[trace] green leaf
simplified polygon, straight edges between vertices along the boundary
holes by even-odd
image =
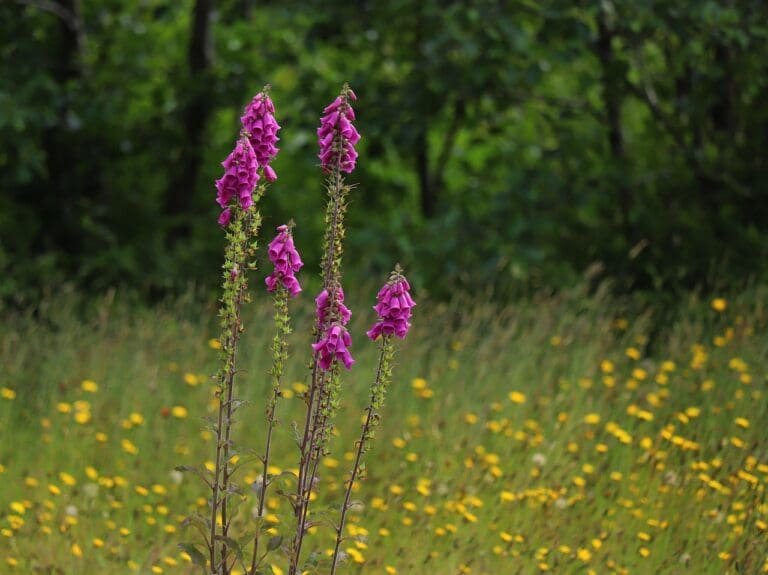
[[[193,514],[188,516],[183,520],[181,525],[184,527],[191,526],[197,526],[206,529],[210,529],[210,520],[207,518],[199,514]]]
[[[206,474],[210,476],[212,474],[206,470],[200,468],[195,466],[181,465],[174,468],[176,471],[193,473],[205,483],[210,486],[211,483],[206,476]]]
[[[265,524],[265,520],[264,516],[253,516],[253,521],[255,525],[256,532],[259,532]]]
[[[179,543],[178,546],[180,549],[190,555],[193,564],[200,566],[204,568],[206,567],[207,562],[206,558],[203,554],[194,544],[190,543]]]
[[[295,473],[289,470],[283,470],[280,474],[274,475],[268,474],[268,485],[271,485],[273,482],[285,480],[289,480],[296,481],[297,477]]]
[[[229,548],[233,550],[238,560],[242,560],[243,556],[243,552],[240,543],[233,539],[233,538],[221,535],[217,535],[215,538],[216,540],[223,541]]]
[[[280,547],[283,540],[283,535],[277,535],[272,537],[271,537],[268,543],[267,548],[268,551],[273,551]]]
[[[244,533],[237,539],[238,543],[241,547],[250,543],[254,539],[255,535],[255,531],[248,530],[248,531]]]

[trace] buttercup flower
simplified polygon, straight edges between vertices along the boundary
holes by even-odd
[[[348,100],[356,100],[356,95],[346,85],[341,94],[328,106],[324,110],[324,114],[321,120],[321,124],[317,131],[320,150],[319,157],[323,169],[330,172],[337,167],[342,172],[350,173],[354,170],[358,155],[354,146],[360,141],[360,136],[352,123],[355,119],[355,114]]]
[[[279,151],[275,144],[279,139],[276,135],[280,127],[274,116],[274,104],[265,91],[257,94],[247,106],[241,119],[243,130],[248,138],[256,155],[258,166],[264,170],[264,175],[269,182],[277,179],[276,173],[269,164]]]
[[[345,327],[337,324],[333,326],[321,340],[312,345],[313,349],[319,356],[319,366],[324,370],[329,370],[334,359],[341,361],[346,369],[350,369],[355,362],[348,349],[351,345],[351,338]]]
[[[372,328],[366,333],[371,340],[375,340],[381,335],[395,335],[401,339],[405,338],[411,326],[410,321],[412,308],[416,305],[410,294],[410,286],[405,277],[401,275],[398,266],[390,279],[380,290],[377,295],[377,303],[373,308],[379,316]]]
[[[278,234],[269,245],[268,252],[269,258],[274,266],[274,271],[265,280],[269,292],[275,291],[280,284],[284,286],[292,298],[302,291],[301,287],[294,274],[300,270],[303,264],[299,254],[295,247],[289,226],[283,224],[277,228]]]
[[[222,164],[225,170],[224,175],[216,181],[217,195],[216,201],[224,209],[219,218],[219,224],[226,226],[229,222],[231,214],[229,209],[231,200],[235,199],[240,205],[242,209],[247,209],[253,204],[252,195],[253,191],[259,179],[257,171],[258,167],[254,151],[248,139],[243,137],[238,140],[234,149]]]

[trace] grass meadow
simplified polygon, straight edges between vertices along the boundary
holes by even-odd
[[[690,295],[662,315],[635,299],[624,300],[579,288],[554,296],[536,296],[504,308],[485,300],[458,299],[449,305],[420,300],[408,341],[400,349],[383,419],[347,528],[345,573],[388,574],[697,574],[768,574],[768,398],[766,394],[768,341],[768,287],[752,287],[735,296],[712,299]],[[89,302],[66,292],[43,301],[36,313],[4,311],[0,336],[0,573],[90,574],[199,573],[177,543],[198,540],[194,529],[180,524],[186,515],[206,510],[206,489],[193,475],[173,471],[175,466],[201,464],[212,459],[212,443],[202,421],[217,409],[210,377],[217,369],[216,305],[200,306],[192,296],[152,307],[130,304],[113,295]],[[323,519],[322,506],[338,509],[376,357],[376,347],[363,337],[374,316],[369,303],[357,297],[351,327],[357,364],[344,378],[344,393],[331,455],[324,461],[316,519]],[[239,410],[235,441],[244,447],[262,450],[272,324],[269,297],[257,295],[246,313],[238,393],[250,403]],[[299,419],[308,378],[310,298],[306,297],[297,315],[272,462],[281,472],[297,464],[291,422]],[[292,511],[275,489],[268,502],[271,533],[290,535]],[[333,531],[319,520],[304,545],[322,558],[333,543]],[[248,486],[256,479],[260,462],[243,451],[238,483]],[[249,489],[237,522],[248,522],[255,496]],[[274,575],[287,570],[280,552],[268,557]]]

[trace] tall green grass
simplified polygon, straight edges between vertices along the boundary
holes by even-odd
[[[722,313],[693,293],[662,312],[639,299],[610,297],[607,286],[592,293],[581,287],[555,295],[540,295],[505,307],[483,298],[458,298],[450,303],[420,302],[408,343],[398,355],[396,377],[351,520],[347,572],[384,573],[673,573],[759,573],[768,555],[766,487],[768,476],[766,369],[768,342],[765,286],[752,287],[728,300]],[[114,295],[88,301],[71,292],[47,299],[33,312],[5,312],[0,328],[0,387],[13,390],[16,399],[0,398],[0,557],[0,572],[117,573],[194,572],[175,544],[196,539],[179,525],[181,516],[204,507],[205,492],[192,476],[179,477],[173,467],[210,458],[201,419],[210,414],[216,355],[209,342],[216,334],[215,306],[192,296],[147,308]],[[344,381],[344,399],[330,458],[322,472],[324,504],[337,508],[377,352],[363,336],[374,314],[360,294],[352,294],[354,353],[358,363]],[[246,313],[240,395],[251,402],[238,413],[237,441],[246,446],[262,444],[272,314],[267,297],[257,297]],[[291,422],[300,418],[300,399],[282,398],[274,464],[288,470],[297,464]],[[290,345],[293,356],[308,359],[310,304],[305,300]],[[334,534],[321,524],[306,543],[322,557]],[[275,496],[272,502],[276,534],[290,524],[288,503]],[[291,361],[285,379],[292,384],[309,382],[303,361]],[[254,477],[259,463],[243,454],[242,484]],[[76,422],[77,401],[88,401],[89,422]],[[699,449],[684,449],[664,436],[683,438]],[[238,518],[245,523],[254,500],[251,495]],[[83,379],[98,383],[96,394],[82,390]],[[286,568],[278,554],[274,557],[275,573]],[[139,451],[125,452],[126,439]],[[129,425],[133,413],[144,422]],[[612,423],[625,433],[624,444]],[[75,480],[68,486],[63,471]]]

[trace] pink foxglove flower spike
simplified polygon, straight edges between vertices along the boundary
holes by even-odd
[[[252,195],[255,187],[259,180],[258,167],[256,156],[250,142],[247,138],[243,137],[237,141],[235,148],[222,163],[226,173],[216,182],[217,194],[216,202],[224,209],[219,218],[220,225],[226,226],[231,218],[230,203],[234,199],[244,211],[250,208],[253,203]]]
[[[251,102],[247,105],[241,118],[242,127],[252,146],[256,156],[258,166],[263,169],[264,175],[268,182],[278,179],[276,174],[270,164],[280,149],[275,145],[279,139],[276,133],[281,129],[274,116],[275,111],[274,104],[268,95],[269,85],[264,90],[255,96]]]
[[[351,173],[355,167],[358,154],[355,148],[360,139],[360,135],[352,123],[355,119],[355,114],[349,102],[356,100],[356,96],[350,88],[346,88],[330,105],[325,108],[317,134],[320,148],[319,157],[323,169],[327,172],[332,172],[337,166],[340,172]]]
[[[315,299],[316,305],[316,313],[318,325],[322,330],[328,320],[331,307],[331,303],[328,290],[324,289]],[[333,306],[333,310],[338,314],[338,319],[342,325],[346,325],[350,320],[352,313],[343,303],[345,298],[343,289],[339,286],[334,291],[337,300]]]
[[[410,328],[411,309],[416,305],[410,294],[410,285],[398,266],[388,282],[381,288],[377,295],[377,303],[373,308],[379,316],[372,328],[366,333],[371,340],[375,340],[381,335],[394,335],[401,339],[405,338]]]
[[[348,323],[351,317],[351,312],[344,304],[344,292],[340,285],[330,291],[334,294],[333,299],[326,288],[316,298],[316,311],[318,328],[323,335],[317,343],[313,344],[313,351],[318,354],[318,363],[321,369],[329,370],[335,358],[343,363],[346,369],[350,369],[355,362],[348,349],[351,345],[351,337],[344,326]]]
[[[318,359],[320,368],[324,370],[330,369],[334,359],[341,361],[346,369],[350,369],[355,362],[348,349],[351,345],[351,338],[345,327],[337,324],[330,328],[326,335],[318,342],[312,345],[313,350],[318,353],[319,359]]]
[[[281,285],[287,290],[291,297],[295,297],[302,289],[294,274],[300,270],[303,264],[299,254],[294,245],[290,227],[286,225],[282,225],[277,228],[278,234],[269,245],[268,252],[269,258],[274,266],[274,271],[265,280],[268,292],[274,292]]]

